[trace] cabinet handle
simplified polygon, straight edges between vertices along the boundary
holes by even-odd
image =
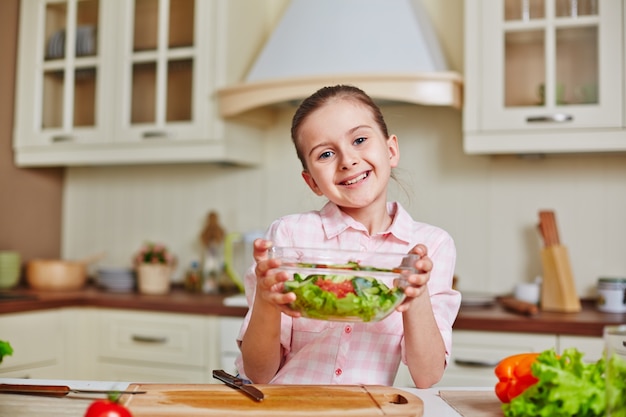
[[[456,359],[454,360],[455,364],[462,366],[479,367],[492,368],[498,365],[499,361],[480,360],[462,359]]]
[[[167,342],[167,337],[163,336],[152,336],[136,335],[132,335],[132,339],[134,342],[147,343],[163,344]]]
[[[573,116],[565,114],[559,113],[558,114],[543,116],[533,116],[527,117],[526,121],[529,123],[561,123],[573,121]]]
[[[145,131],[147,132],[143,132],[143,138],[146,139],[162,138],[166,138],[168,137],[168,133],[163,131]]]
[[[70,135],[58,135],[52,137],[52,141],[53,143],[66,142],[73,141],[74,139],[74,137]]]

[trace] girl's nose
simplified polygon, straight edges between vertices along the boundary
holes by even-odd
[[[344,170],[350,169],[353,165],[354,166],[358,164],[358,158],[356,154],[354,153],[349,152],[345,152],[343,153],[342,154],[341,165],[341,169]]]

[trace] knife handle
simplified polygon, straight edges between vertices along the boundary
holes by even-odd
[[[33,385],[11,384],[0,384],[0,392],[23,394],[39,395],[43,396],[60,397],[66,396],[71,391],[69,386],[45,385]]]
[[[239,378],[229,374],[223,370],[213,370],[213,377],[227,384],[232,385],[239,387],[239,386],[243,385],[243,381]]]

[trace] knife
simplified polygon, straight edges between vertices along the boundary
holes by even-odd
[[[0,393],[25,394],[59,397],[65,396],[71,393],[80,394],[117,394],[121,395],[128,394],[142,394],[147,392],[145,391],[134,391],[112,390],[79,389],[73,389],[68,386],[56,385],[37,385],[15,384],[0,384]]]
[[[243,380],[235,376],[229,374],[222,370],[213,370],[213,377],[223,382],[230,387],[241,390],[256,401],[261,402],[264,398],[264,394],[259,390],[250,384],[246,384]]]

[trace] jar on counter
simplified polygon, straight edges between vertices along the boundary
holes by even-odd
[[[610,313],[621,313],[626,312],[626,278],[599,278],[597,288],[599,297],[597,303],[598,310]]]
[[[184,286],[187,291],[194,293],[198,293],[202,292],[202,277],[198,262],[199,261],[192,261],[190,267],[186,272],[185,277]]]

